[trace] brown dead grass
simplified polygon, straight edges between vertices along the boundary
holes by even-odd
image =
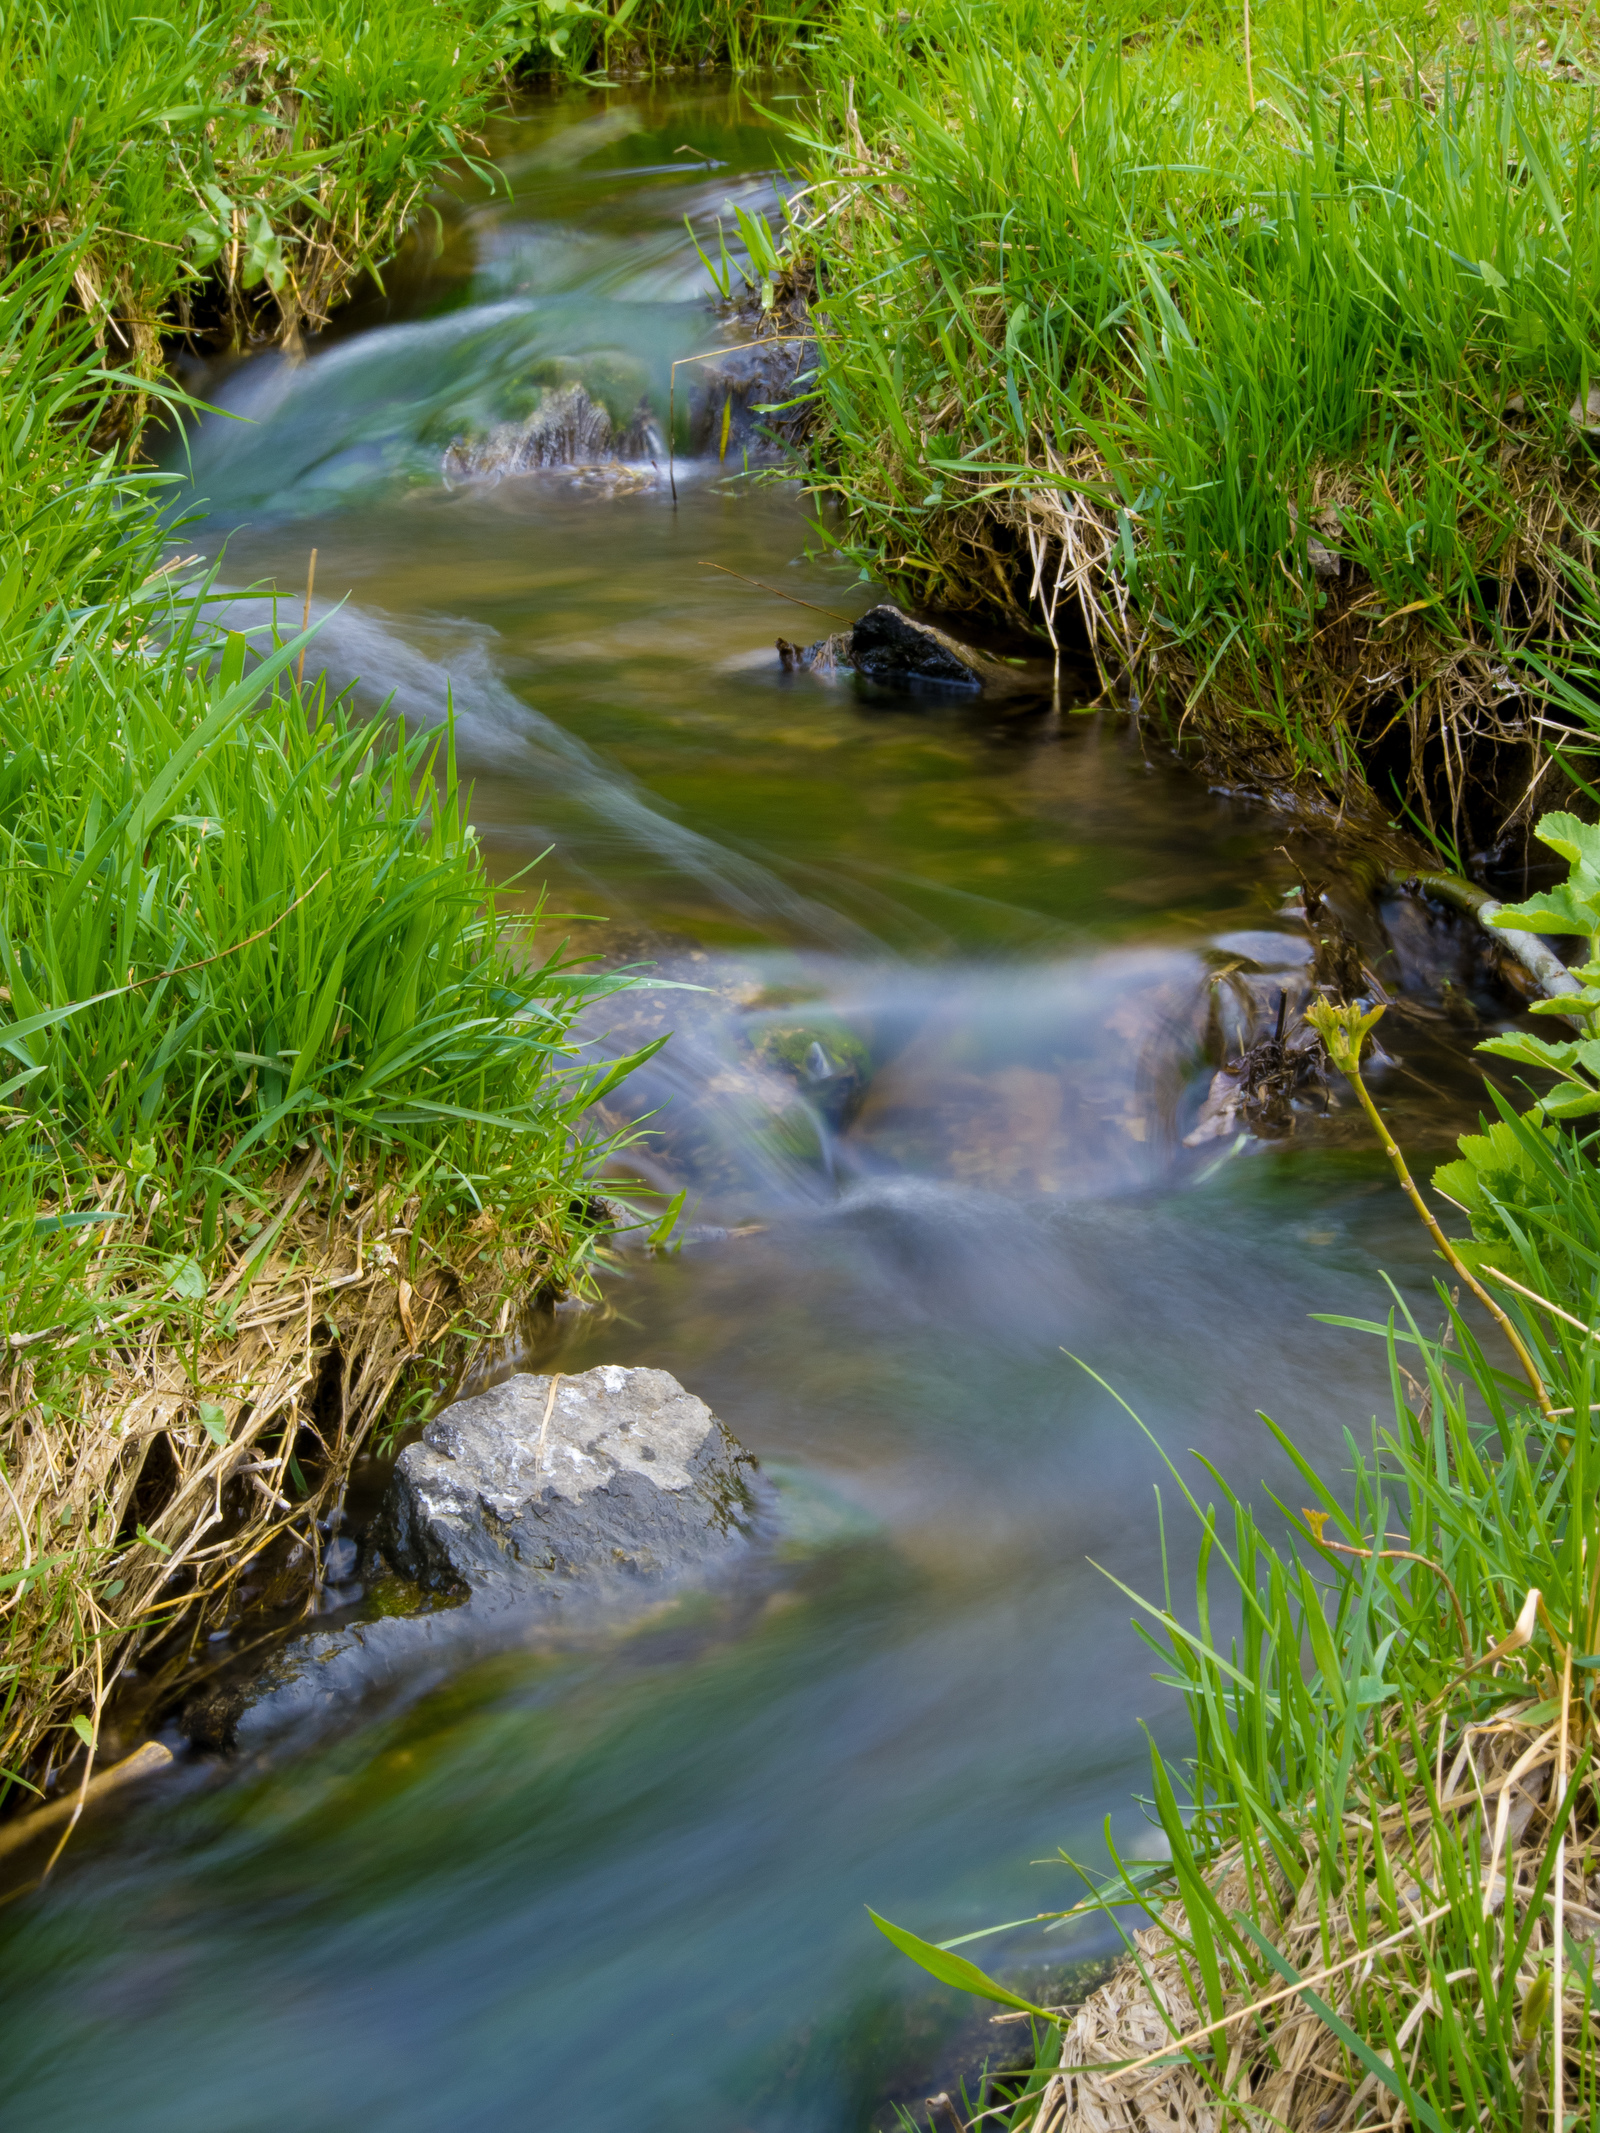
[[[1352,1813],[1345,1822],[1351,1855],[1371,1861],[1380,1841],[1393,1873],[1402,1926],[1385,1931],[1371,1874],[1350,1877],[1343,1900],[1330,1904],[1318,1873],[1308,1871],[1296,1896],[1280,1874],[1270,1889],[1249,1881],[1240,1848],[1224,1854],[1207,1878],[1217,1910],[1253,1917],[1303,1982],[1360,2036],[1382,2035],[1370,2008],[1386,2009],[1408,2068],[1427,2052],[1443,1989],[1465,2027],[1482,2020],[1479,1977],[1462,1964],[1462,1912],[1440,1896],[1455,1878],[1443,1853],[1477,1854],[1482,1922],[1492,1937],[1491,1978],[1498,1994],[1509,1943],[1536,1910],[1515,1983],[1524,2008],[1541,1975],[1549,1979],[1554,1936],[1589,1942],[1600,1928],[1600,1818],[1592,1779],[1584,1779],[1565,1835],[1552,1834],[1558,1806],[1569,1781],[1577,1712],[1551,1720],[1524,1704],[1466,1729],[1450,1754],[1419,1775],[1410,1795],[1381,1810]],[[1411,2122],[1395,2095],[1356,2059],[1294,1984],[1264,1990],[1235,1981],[1221,2024],[1203,2024],[1185,1905],[1174,1900],[1156,1924],[1133,1936],[1132,1953],[1067,2023],[1059,2070],[1041,2093],[1029,2133],[1221,2133],[1229,2125],[1253,2133],[1340,2133]],[[1568,2104],[1581,2099],[1584,2068],[1600,2048],[1600,2016],[1570,1964],[1562,1970],[1560,2039]],[[1526,2025],[1528,2043],[1509,2072],[1522,2094],[1524,2125],[1547,2122],[1550,2079],[1539,2048],[1549,2033],[1548,2009]],[[1542,1876],[1561,1895],[1552,1903],[1540,1890]]]

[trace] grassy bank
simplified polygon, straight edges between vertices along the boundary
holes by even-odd
[[[499,911],[463,813],[447,736],[373,728],[295,682],[301,641],[251,646],[206,620],[155,515],[163,482],[90,444],[126,383],[100,363],[88,326],[70,321],[74,255],[53,250],[0,282],[0,1072],[5,1220],[0,1235],[0,1797],[47,1751],[76,1751],[135,1635],[226,1584],[275,1530],[293,1529],[314,1569],[324,1499],[367,1429],[437,1392],[473,1340],[505,1329],[536,1292],[581,1283],[604,1213],[587,1192],[581,1115],[602,1084],[575,1066],[570,1021],[599,984],[528,952],[524,929]]]
[[[379,272],[442,170],[465,153],[521,42],[513,20],[481,0],[154,0],[43,0],[39,7],[7,9],[0,31],[0,229],[10,261],[47,249],[72,249],[72,304],[90,323],[109,360],[147,376],[160,366],[162,337],[178,329],[228,344],[259,336],[291,339],[320,324],[360,272]]]
[[[900,12],[836,9],[827,38],[803,230],[821,330],[819,482],[843,506],[847,543],[923,603],[998,608],[1066,645],[1088,639],[1106,677],[1213,759],[1379,826],[1406,801],[1444,846],[1504,853],[1591,759],[1596,732],[1600,226],[1592,188],[1594,23],[1574,10],[1462,16],[1388,0],[1252,8],[1168,14],[936,3]],[[1038,2133],[1140,2128],[1569,2128],[1594,2122],[1600,2086],[1594,1875],[1600,1859],[1600,1531],[1596,1359],[1600,1327],[1600,965],[1548,1044],[1516,1034],[1489,1044],[1546,1094],[1521,1113],[1489,1086],[1490,1122],[1415,1200],[1445,1259],[1436,1330],[1400,1311],[1366,1332],[1389,1343],[1394,1411],[1326,1477],[1271,1423],[1300,1489],[1263,1519],[1216,1475],[1171,1477],[1201,1536],[1196,1589],[1137,1601],[1161,1671],[1190,1718],[1184,1753],[1152,1752],[1149,1810],[1170,1858],[1116,1869],[1072,1915],[1144,1913],[1120,1973],[1069,2019],[983,1977],[966,1942],[942,1949],[886,1929],[923,1966],[1036,2020],[1037,2060],[956,2115]],[[1565,814],[1539,823],[1569,881],[1500,919],[1600,949],[1600,832]],[[1381,1011],[1325,1006],[1312,1016],[1358,1091],[1362,1039]]]
[[[1558,8],[1460,16],[1408,0],[1257,0],[1246,49],[1241,11],[1201,4],[1170,15],[1124,0],[1089,15],[1024,0],[934,1],[905,12],[839,7],[824,45],[809,237],[825,330],[823,484],[842,504],[849,541],[921,601],[999,607],[1067,641],[1087,634],[1106,672],[1234,765],[1392,813],[1397,783],[1432,823],[1490,846],[1547,760],[1542,661],[1562,663],[1573,574],[1587,576],[1600,512],[1592,439],[1599,436],[1600,199],[1591,184],[1593,20]]]
[[[88,1782],[101,1709],[119,1668],[176,1620],[193,1633],[260,1551],[290,1535],[314,1585],[326,1511],[364,1437],[434,1398],[477,1345],[514,1329],[533,1298],[581,1285],[610,1214],[591,1194],[583,1115],[611,1080],[579,1065],[570,1026],[583,1003],[614,985],[545,959],[497,905],[465,817],[447,736],[370,728],[301,683],[305,645],[232,636],[162,532],[162,479],[138,465],[138,434],[180,337],[206,348],[297,341],[391,254],[519,68],[583,73],[616,58],[643,69],[767,57],[798,34],[740,5],[497,7],[487,0],[106,0],[10,12],[0,27],[0,374],[0,1159],[6,1186],[0,1249],[0,1808],[46,1770]]]
[[[212,349],[272,338],[293,345],[321,325],[358,278],[380,275],[445,169],[472,163],[483,119],[503,103],[516,75],[565,77],[772,63],[803,41],[815,0],[776,15],[753,0],[522,0],[268,0],[45,0],[0,18],[0,255],[12,262],[48,249],[72,252],[71,308],[89,321],[106,359],[143,377],[155,375],[175,334]],[[122,398],[108,414],[136,428],[140,403]]]

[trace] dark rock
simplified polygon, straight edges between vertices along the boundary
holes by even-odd
[[[1308,531],[1306,537],[1306,560],[1314,576],[1325,583],[1337,581],[1343,574],[1343,560],[1338,550],[1329,544],[1341,536],[1343,529],[1342,520],[1337,508],[1330,507],[1317,514],[1313,523],[1326,538],[1320,539]],[[1292,528],[1298,536],[1301,524],[1298,508],[1291,499],[1288,504],[1288,514]]]
[[[379,1525],[377,1541],[394,1569],[436,1589],[463,1589],[492,1604],[551,1603],[583,1592],[605,1597],[621,1583],[660,1582],[729,1553],[743,1539],[753,1508],[747,1475],[754,1463],[706,1406],[663,1371],[607,1365],[570,1378],[521,1374],[443,1411],[401,1455]]]
[[[1010,665],[965,644],[932,624],[913,619],[891,603],[882,603],[866,612],[850,629],[814,643],[803,651],[780,638],[777,646],[785,672],[800,668],[825,676],[840,667],[850,668],[883,685],[915,691],[929,690],[1006,695],[1037,693],[1041,684]]]
[[[446,1607],[434,1612],[414,1612],[293,1636],[264,1661],[242,1662],[186,1701],[179,1719],[181,1730],[197,1747],[248,1753],[280,1735],[327,1720],[402,1682],[413,1695],[427,1689],[486,1639],[467,1609]]]
[[[705,362],[694,364],[690,403],[690,448],[695,454],[733,460],[770,459],[803,439],[814,413],[806,392],[806,377],[815,365],[816,343],[808,337],[775,334],[735,346]]]

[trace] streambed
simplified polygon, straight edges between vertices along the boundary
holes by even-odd
[[[1006,716],[961,700],[900,700],[781,671],[772,644],[859,614],[880,595],[814,549],[800,492],[709,461],[624,481],[557,473],[447,486],[439,469],[454,434],[499,420],[530,371],[664,403],[669,365],[716,339],[686,213],[706,240],[725,201],[772,210],[776,139],[737,91],[706,86],[550,99],[504,125],[492,143],[511,196],[452,203],[435,259],[417,259],[305,366],[257,360],[214,387],[229,410],[193,440],[193,489],[232,583],[276,580],[294,620],[312,546],[328,671],[410,718],[436,719],[449,685],[478,827],[497,870],[539,864],[564,933],[706,989],[621,1002],[593,1032],[602,1047],[661,1023],[682,1029],[628,1099],[658,1117],[636,1167],[691,1203],[681,1252],[620,1262],[603,1311],[566,1315],[539,1361],[651,1363],[703,1396],[784,1485],[791,1523],[748,1582],[684,1602],[623,1637],[503,1652],[245,1763],[201,1756],[77,1839],[46,1893],[0,1910],[0,2062],[14,2115],[84,2128],[486,2128],[514,2124],[849,2133],[925,2086],[970,2020],[878,1939],[865,1903],[935,1938],[1069,1903],[1079,1890],[1055,1852],[1101,1858],[1100,1822],[1143,1849],[1141,1720],[1174,1730],[1115,1578],[1157,1592],[1156,1450],[1073,1356],[1112,1382],[1178,1460],[1199,1449],[1243,1489],[1290,1485],[1254,1410],[1270,1411],[1324,1465],[1388,1398],[1382,1350],[1308,1315],[1385,1309],[1380,1267],[1421,1302],[1430,1276],[1419,1232],[1347,1108],[1270,1143],[1186,1142],[1207,1087],[1206,1021],[1238,976],[1289,983],[1309,952],[1292,893],[1316,851],[1266,811],[1206,788],[1089,700],[1083,675]],[[1418,939],[1387,976],[1412,992],[1379,1097],[1419,1164],[1477,1114],[1470,1034],[1435,982],[1454,950]],[[992,1965],[1032,1974],[1106,1949],[1105,1933],[1027,1929],[987,1944]]]

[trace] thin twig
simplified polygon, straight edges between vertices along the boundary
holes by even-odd
[[[76,1828],[88,1796],[98,1748],[105,1695],[102,1640],[98,1634],[94,1639],[94,1655],[96,1683],[92,1706],[91,1736],[86,1745],[84,1772],[70,1816],[40,1877],[40,1882],[48,1880]]]
[[[1546,1298],[1521,1284],[1495,1267],[1486,1265],[1483,1270],[1487,1278],[1497,1281],[1584,1334],[1591,1340],[1600,1341],[1600,1333]],[[1569,1413],[1574,1410],[1562,1410]]]
[[[84,1790],[84,1803],[97,1800],[129,1781],[169,1766],[173,1761],[172,1751],[159,1742],[147,1741],[141,1747],[94,1779]],[[0,1855],[21,1848],[73,1813],[71,1799],[63,1799],[48,1804],[0,1828]]]
[[[1470,1662],[1475,1657],[1463,1609],[1452,1580],[1442,1566],[1424,1555],[1406,1549],[1388,1548],[1375,1550],[1326,1539],[1320,1529],[1329,1514],[1306,1509],[1301,1512],[1311,1528],[1315,1543],[1321,1548],[1365,1559],[1397,1559],[1415,1562],[1431,1570],[1441,1579],[1449,1593],[1455,1612],[1464,1653]]]
[[[675,475],[675,393],[676,371],[682,364],[737,353],[741,346],[747,346],[810,341],[813,335],[767,335],[756,343],[729,343],[711,350],[698,352],[676,359],[669,369],[669,420],[668,435],[669,457],[669,482],[673,503],[677,502]]]
[[[212,955],[189,964],[155,972],[146,977],[92,996],[81,1002],[69,1002],[65,1012],[105,1003],[152,985],[205,968],[255,944],[275,930],[330,877],[331,866],[268,924],[244,940],[234,943]],[[32,1339],[42,1338],[42,1335],[12,1336],[12,1345],[21,1345]],[[0,1035],[6,1026],[0,1023]]]
[[[1564,2133],[1564,2024],[1563,1993],[1566,1826],[1563,1817],[1567,1785],[1567,1761],[1573,1661],[1570,1645],[1564,1657],[1560,1720],[1560,1734],[1554,1814],[1562,1826],[1558,1844],[1554,1879],[1552,2048],[1553,2052],[1552,2107],[1551,2123],[1556,2133]]]
[[[698,566],[719,571],[749,585],[836,620],[851,624],[854,618],[827,609],[742,574],[718,563],[701,560]]]
[[[536,1444],[535,1469],[539,1472],[543,1472],[543,1455],[548,1429],[556,1398],[557,1389],[561,1380],[562,1373],[557,1372],[552,1376],[545,1410],[538,1439]]]
[[[96,996],[97,1001],[103,1001],[163,980],[197,971],[257,943],[277,928],[329,878],[331,866],[274,919],[256,933],[210,956],[190,964],[159,972],[118,989],[114,992]]]

